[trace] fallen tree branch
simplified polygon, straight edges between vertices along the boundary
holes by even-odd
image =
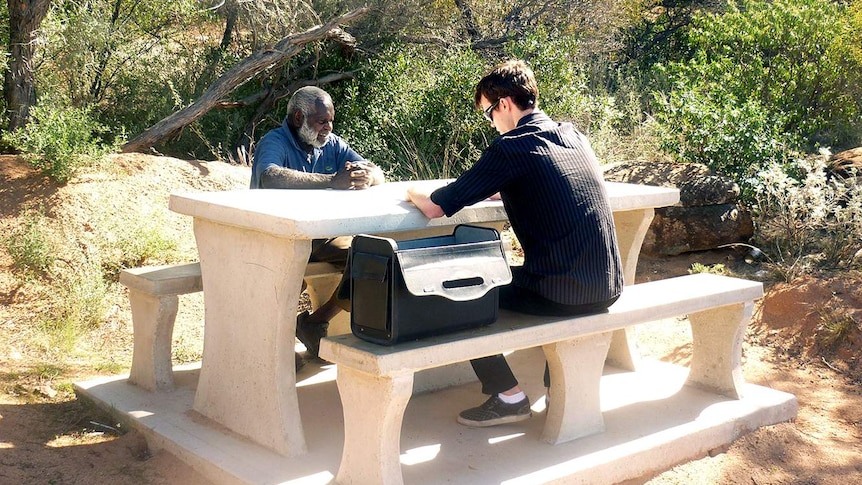
[[[344,32],[336,26],[358,19],[368,13],[369,8],[360,8],[320,26],[313,27],[305,32],[284,38],[271,48],[255,52],[220,76],[195,102],[165,118],[122,146],[121,151],[125,153],[146,151],[162,140],[180,132],[183,128],[201,117],[218,104],[231,92],[266,70],[283,63],[300,52],[306,44],[323,39],[333,38],[343,42]]]
[[[356,76],[353,71],[330,74],[319,78],[315,80],[300,81],[298,85],[295,83],[286,89],[277,90],[274,97],[277,101],[289,95],[299,87],[310,85],[322,85],[348,79],[352,79]],[[220,101],[213,107],[220,109],[230,109],[246,107],[258,104],[270,95],[274,91],[271,89],[266,89],[245,97],[239,100],[233,101]]]

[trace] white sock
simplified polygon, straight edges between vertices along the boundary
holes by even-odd
[[[505,403],[510,404],[518,403],[526,398],[524,391],[520,391],[514,395],[508,396],[501,393],[498,394],[498,398]]]

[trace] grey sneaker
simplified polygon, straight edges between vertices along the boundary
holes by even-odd
[[[480,427],[487,427],[526,420],[532,416],[529,399],[525,397],[522,401],[512,404],[508,404],[499,399],[496,394],[488,399],[485,403],[478,407],[468,409],[460,413],[457,419],[459,423],[467,426]]]
[[[303,344],[310,355],[317,359],[319,352],[320,339],[327,335],[328,323],[318,324],[313,324],[306,321],[309,316],[309,312],[303,312],[297,315],[296,332],[296,336]]]

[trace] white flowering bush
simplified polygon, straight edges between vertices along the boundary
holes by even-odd
[[[751,181],[754,193],[755,238],[758,245],[765,251],[774,267],[788,281],[796,276],[819,269],[862,269],[862,192],[861,177],[842,178],[828,173],[824,156],[798,160],[784,167],[776,163],[768,165]]]

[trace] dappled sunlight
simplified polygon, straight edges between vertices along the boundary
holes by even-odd
[[[148,417],[153,416],[153,413],[149,411],[130,411],[129,413],[133,418],[138,419],[142,419]]]
[[[402,465],[414,465],[431,461],[437,457],[441,449],[441,444],[434,444],[411,449],[400,455],[400,461]]]
[[[296,386],[298,387],[309,386],[329,382],[336,381],[337,371],[335,364],[327,364],[320,366],[318,371],[315,372],[311,375],[300,380],[300,377],[308,372],[307,368],[312,366],[312,364],[306,364],[306,368],[301,369],[298,374]]]
[[[540,413],[544,412],[547,408],[547,399],[540,397],[536,402],[532,404],[531,409],[534,413]]]
[[[335,477],[331,472],[324,471],[310,475],[288,482],[292,485],[323,485],[332,483]]]
[[[51,440],[46,443],[46,446],[50,448],[59,448],[84,445],[101,443],[114,440],[117,436],[100,431],[96,431],[94,432],[88,432],[60,435]]]
[[[681,366],[686,366],[690,364],[692,354],[692,336],[690,323],[685,316],[663,319],[661,324],[641,325],[637,327],[638,350],[642,357],[650,357]]]
[[[492,445],[512,440],[513,439],[520,438],[526,434],[522,432],[520,433],[516,433],[497,437],[489,438],[488,443]]]
[[[501,482],[501,485],[533,485],[539,483],[545,483],[571,475],[571,469],[576,468],[575,460],[570,460],[551,466],[517,477],[507,480]]]

